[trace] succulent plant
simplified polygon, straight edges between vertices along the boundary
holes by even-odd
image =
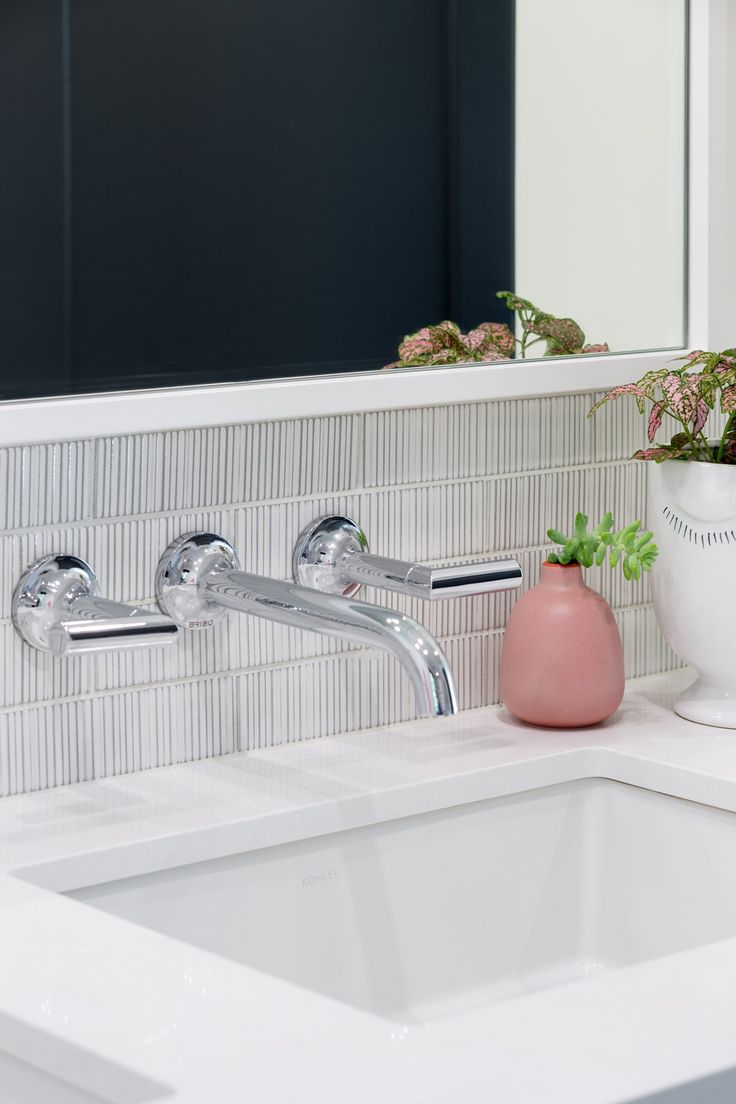
[[[608,511],[592,532],[588,533],[588,516],[577,512],[573,536],[568,537],[556,529],[551,528],[546,532],[549,540],[562,546],[562,551],[549,553],[548,562],[563,565],[575,563],[587,568],[602,565],[607,557],[611,567],[616,567],[620,562],[625,578],[638,580],[643,572],[650,571],[658,553],[651,531],[641,532],[639,519],[618,531],[613,531],[613,515]]]

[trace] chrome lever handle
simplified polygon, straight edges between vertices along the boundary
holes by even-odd
[[[15,628],[26,642],[36,649],[60,657],[85,653],[154,646],[173,643],[178,636],[178,626],[170,618],[158,613],[106,599],[100,596],[96,576],[88,564],[74,556],[53,555],[44,558],[30,567],[21,578],[13,595],[12,615]]]
[[[340,578],[359,585],[373,586],[429,600],[447,599],[513,589],[519,586],[522,580],[521,566],[513,559],[503,559],[442,567],[432,567],[427,564],[393,560],[368,553],[347,557],[341,565]]]
[[[425,564],[392,559],[369,553],[366,535],[355,522],[345,517],[335,515],[320,518],[302,532],[295,547],[292,566],[295,580],[299,583],[325,592],[353,596],[362,584],[431,600],[475,595],[492,592],[515,589],[521,585],[523,574],[520,564],[514,559],[501,559],[436,568]]]

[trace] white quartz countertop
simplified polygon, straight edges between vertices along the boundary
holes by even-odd
[[[102,1100],[133,1101],[359,1104],[381,1100],[381,1104],[621,1104],[736,1066],[736,938],[499,1004],[422,1027],[401,1027],[61,896],[57,891],[583,778],[605,777],[736,812],[736,732],[693,725],[674,716],[669,704],[689,676],[680,672],[631,682],[617,717],[597,728],[569,732],[526,728],[498,708],[106,779],[0,801],[0,1048],[96,1091]]]

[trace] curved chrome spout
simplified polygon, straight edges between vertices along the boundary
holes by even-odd
[[[421,716],[437,716],[454,714],[458,711],[455,688],[448,662],[437,642],[418,622],[394,610],[317,592],[308,588],[239,571],[212,571],[202,581],[203,590],[220,604],[232,609],[350,642],[377,648],[393,653],[409,676],[413,686]]]
[[[416,696],[419,716],[437,716],[455,714],[458,710],[456,691],[450,667],[438,643],[422,625],[397,611],[333,595],[324,594],[312,589],[240,571],[234,552],[227,542],[211,534],[193,534],[174,543],[163,556],[157,577],[157,592],[161,608],[179,624],[192,628],[208,627],[227,608],[353,643],[381,649],[394,655],[408,674]]]

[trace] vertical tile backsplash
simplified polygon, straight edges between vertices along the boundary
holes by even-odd
[[[185,531],[205,527],[232,540],[247,570],[287,579],[293,545],[300,530],[322,512],[348,513],[364,526],[373,550],[390,556],[439,562],[508,552],[521,558],[528,586],[535,581],[546,549],[546,526],[567,527],[579,507],[597,517],[610,508],[621,522],[644,516],[646,466],[626,459],[641,442],[642,424],[632,405],[614,404],[592,420],[585,417],[596,395],[577,395],[466,404],[155,433],[0,449],[0,635],[0,791],[2,795],[397,721],[412,716],[413,702],[404,673],[389,657],[235,614],[208,633],[183,635],[177,648],[58,660],[33,652],[20,641],[10,622],[10,596],[21,570],[37,557],[57,551],[78,554],[93,564],[105,594],[119,600],[152,604],[154,571],[166,544]],[[368,591],[365,598],[406,610],[439,637],[453,666],[463,709],[497,702],[497,668],[503,627],[513,600],[508,594],[433,604]],[[655,673],[679,664],[656,629],[645,581],[627,586],[618,574],[601,571],[595,581],[617,612],[629,675]]]

